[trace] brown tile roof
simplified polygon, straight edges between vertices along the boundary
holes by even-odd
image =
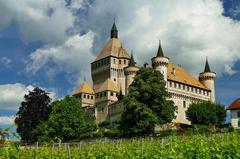
[[[85,81],[74,91],[73,95],[74,94],[85,93],[91,94],[94,94],[94,92],[91,86]]]
[[[102,85],[101,83],[101,87],[100,85],[99,89],[96,90],[96,92],[111,91],[118,92],[118,88],[117,87],[113,82],[112,80],[108,79],[104,81]]]
[[[181,67],[174,64],[169,64],[168,67],[168,74],[167,76],[168,80],[174,81],[188,85],[200,88],[207,90],[210,90],[207,88],[202,84],[201,84],[199,80],[198,80],[189,73],[186,70]],[[174,71],[175,69],[175,73],[174,75]]]
[[[228,110],[240,109],[240,98],[239,98],[235,100],[227,109]]]
[[[111,39],[110,39],[104,47],[96,58],[95,61],[97,61],[106,57],[111,56],[126,58],[130,58],[130,57],[128,53],[122,46],[121,42],[117,38],[113,38]]]

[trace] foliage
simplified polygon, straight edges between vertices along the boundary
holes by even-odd
[[[62,140],[63,141],[67,141],[76,139],[80,139],[79,138],[81,134],[90,132],[95,130],[96,126],[94,121],[85,121],[84,119],[83,110],[80,106],[80,103],[78,99],[74,97],[66,96],[64,99],[55,101],[51,104],[52,108],[52,112],[50,113],[49,120],[45,122],[42,123],[35,131],[35,132],[39,132],[38,136],[39,140],[44,140],[42,141],[50,140],[54,138],[58,138]]]
[[[22,102],[18,112],[17,112],[15,121],[17,128],[17,133],[21,136],[21,140],[24,141],[28,142],[32,142],[36,141],[36,136],[32,131],[42,122],[47,120],[49,116],[49,114],[51,110],[50,104],[51,100],[47,92],[37,87],[32,90],[34,91],[29,91],[29,94],[25,95],[24,97],[24,101]]]
[[[235,133],[227,133],[225,134],[219,134],[208,136],[203,135],[183,136],[174,136],[167,138],[147,138],[126,140],[122,139],[118,140],[98,140],[90,142],[89,140],[85,142],[65,144],[46,145],[42,145],[31,147],[21,147],[17,144],[13,144],[6,147],[0,148],[0,158],[9,159],[20,158],[42,158],[47,159],[68,158],[103,159],[107,158],[112,159],[125,158],[134,159],[145,158],[143,159],[156,158],[186,159],[193,159],[232,158],[240,158],[240,138],[239,134]]]
[[[203,102],[193,103],[191,104],[186,112],[187,119],[191,121],[192,124],[205,125],[209,126],[210,125],[212,124],[218,126],[222,124],[226,116],[226,112],[223,105],[215,103],[213,103],[209,101],[201,101]]]
[[[133,82],[129,88],[129,94],[123,98],[124,106],[124,110],[122,115],[122,119],[120,122],[120,130],[127,135],[131,136],[140,135],[147,135],[152,134],[154,130],[155,124],[159,124],[162,125],[171,122],[174,118],[174,112],[176,108],[173,101],[167,99],[169,95],[166,90],[165,86],[165,82],[161,73],[157,71],[152,68],[141,68],[136,75]]]

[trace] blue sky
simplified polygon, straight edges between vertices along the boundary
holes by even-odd
[[[79,85],[85,77],[91,84],[90,68],[90,64],[103,46],[109,37],[109,32],[115,16],[119,32],[119,35],[124,47],[128,50],[133,49],[138,64],[141,65],[145,62],[150,62],[151,57],[155,55],[157,50],[158,40],[161,39],[163,48],[165,55],[169,56],[172,63],[176,63],[181,65],[197,77],[204,68],[205,57],[208,56],[211,69],[216,72],[218,76],[215,83],[216,89],[217,101],[225,105],[229,105],[233,100],[240,97],[240,47],[239,43],[240,39],[240,0],[193,0],[190,2],[187,0],[174,0],[168,1],[164,0],[152,1],[143,0],[139,1],[115,0],[92,1],[84,0],[69,0],[66,4],[66,0],[43,0],[39,1],[23,0],[19,3],[14,0],[0,0],[0,127],[5,127],[11,124],[25,93],[37,86],[42,88],[51,93],[51,97],[55,99],[60,98],[71,93],[75,87]]]

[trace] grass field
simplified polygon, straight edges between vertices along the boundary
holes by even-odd
[[[199,158],[204,159],[225,158],[230,159],[228,158],[240,159],[240,135],[236,133],[225,133],[223,134],[217,134],[205,136],[205,135],[172,136],[165,138],[153,138],[131,139],[127,140],[123,139],[113,140],[96,140],[89,142],[69,143],[60,143],[50,144],[46,145],[38,144],[31,146],[23,147],[25,146],[19,146],[16,144],[10,144],[0,149],[0,159],[66,159],[79,159],[77,158],[86,159],[118,159],[137,158],[141,159],[143,158],[147,159],[152,158],[176,158],[181,159],[192,158],[196,159]]]

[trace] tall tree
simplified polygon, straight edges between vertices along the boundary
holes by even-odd
[[[32,90],[34,91],[29,91],[29,94],[24,95],[24,101],[22,102],[18,112],[17,112],[15,121],[17,128],[17,133],[21,136],[21,140],[25,142],[32,142],[36,141],[36,137],[35,136],[32,132],[37,126],[39,123],[47,120],[49,116],[49,114],[51,110],[50,106],[51,98],[47,95],[50,94],[41,89],[37,87]]]
[[[67,141],[75,139],[79,139],[80,135],[87,132],[92,131],[96,129],[96,127],[95,123],[88,122],[84,120],[84,114],[83,110],[80,106],[80,103],[78,99],[74,97],[66,96],[64,99],[55,101],[51,104],[52,110],[49,117],[49,120],[41,124],[35,131],[39,133],[38,136],[40,140],[45,140],[57,138],[63,140],[63,141]]]
[[[121,131],[122,129],[124,134],[129,132],[132,135],[148,134],[153,132],[156,123],[157,124],[162,125],[170,122],[175,118],[174,112],[176,108],[173,101],[167,99],[169,95],[165,87],[165,82],[161,73],[157,71],[152,68],[141,68],[136,75],[133,82],[129,88],[129,93],[124,99],[124,107],[125,107],[120,125]],[[145,130],[147,126],[149,131]],[[135,115],[137,111],[138,116]],[[135,129],[135,130],[130,132],[129,131]]]
[[[210,101],[201,101],[203,102],[193,103],[191,104],[186,112],[187,119],[191,121],[192,124],[203,125],[207,125],[212,124],[216,126],[218,126],[223,123],[224,120],[226,116],[226,112],[223,105],[217,103],[213,103]]]

